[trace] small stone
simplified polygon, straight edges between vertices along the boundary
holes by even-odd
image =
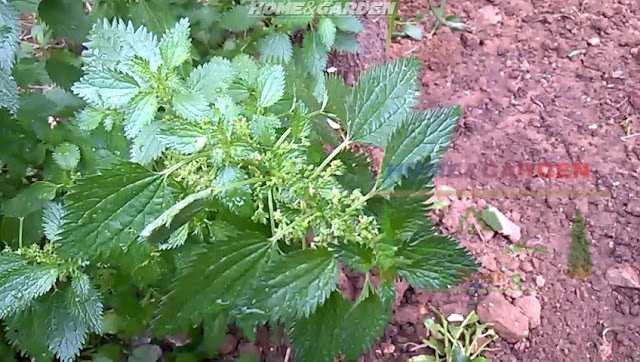
[[[640,278],[637,272],[629,263],[624,263],[619,265],[613,266],[608,269],[605,274],[605,277],[608,283],[611,285],[623,287],[640,289]]]
[[[220,353],[223,354],[228,354],[232,352],[236,349],[238,342],[237,338],[233,335],[229,334],[227,334],[220,347]]]
[[[640,217],[640,201],[636,200],[634,200],[628,202],[625,209],[626,212],[634,216]],[[639,102],[638,108],[640,111],[640,104]]]
[[[395,345],[391,344],[387,344],[386,346],[383,342],[383,352],[386,354],[390,354],[394,353],[396,348]]]
[[[524,314],[529,320],[529,328],[533,329],[539,326],[541,322],[541,304],[535,296],[525,296],[520,298],[515,301],[515,305],[522,310]]]
[[[527,337],[529,333],[529,322],[527,317],[523,314],[521,310],[508,302],[500,292],[492,292],[480,302],[477,308],[477,312],[479,319],[482,323],[492,323],[495,330],[500,336],[511,343],[515,343],[522,339]]]
[[[511,298],[515,300],[519,298],[523,295],[523,292],[520,290],[514,289],[510,289],[504,292],[504,293],[506,296]]]
[[[528,273],[533,271],[534,269],[532,263],[528,261],[526,261],[521,264],[521,268],[523,271]]]
[[[480,258],[481,265],[485,268],[490,271],[497,271],[498,269],[495,257],[496,256],[492,253],[488,253]]]
[[[532,261],[534,268],[536,269],[540,268],[540,260],[536,258],[533,258]]]
[[[514,271],[518,270],[520,268],[520,264],[519,260],[515,259],[512,259],[507,266],[508,269]]]
[[[600,45],[601,41],[600,38],[596,37],[594,37],[587,40],[587,43],[592,46],[596,46]]]
[[[630,308],[630,314],[634,316],[636,316],[640,315],[640,306],[636,305],[635,305]]]
[[[543,288],[546,282],[545,278],[541,275],[539,275],[535,277],[535,282],[537,287],[539,288]]]

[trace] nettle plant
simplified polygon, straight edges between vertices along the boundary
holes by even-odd
[[[46,243],[23,245],[23,232],[31,227],[20,218],[19,244],[0,253],[0,318],[4,321],[6,338],[25,355],[41,360],[74,360],[86,345],[99,346],[101,334],[126,339],[145,334],[157,337],[203,329],[205,334],[219,323],[236,323],[249,335],[257,324],[285,325],[297,358],[302,361],[330,360],[334,357],[357,358],[382,334],[391,317],[394,278],[405,278],[414,288],[440,288],[460,282],[456,270],[476,267],[469,253],[449,237],[438,235],[425,219],[432,175],[422,172],[444,152],[461,110],[457,107],[420,111],[412,108],[418,103],[418,61],[413,58],[398,60],[367,70],[354,87],[347,87],[338,77],[322,77],[327,90],[318,98],[317,77],[288,62],[238,55],[229,60],[218,56],[194,68],[190,64],[190,22],[184,18],[158,39],[143,27],[136,28],[120,20],[98,22],[91,31],[82,56],[84,76],[71,89],[87,104],[72,121],[91,147],[63,144],[53,159],[66,175],[59,183],[38,181],[3,205],[3,210],[44,204],[43,227]],[[364,275],[365,284],[356,301],[346,299],[336,285],[343,267]],[[353,149],[360,144],[386,149],[378,175],[373,174],[367,158]],[[98,172],[78,173],[88,161],[98,166]]]

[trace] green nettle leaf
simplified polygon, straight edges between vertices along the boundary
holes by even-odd
[[[330,16],[331,19],[337,28],[337,29],[348,32],[359,32],[364,31],[364,27],[359,19],[353,15],[338,15]]]
[[[206,146],[208,139],[206,131],[196,124],[184,122],[175,122],[174,121],[163,123],[157,137],[164,145],[166,147],[182,154],[187,155],[195,153],[201,150]]]
[[[368,273],[374,267],[374,255],[372,249],[363,245],[355,243],[340,243],[342,244],[337,244],[332,247],[332,251],[341,262],[345,263],[347,267],[356,272],[363,273]]]
[[[233,80],[235,76],[235,71],[230,61],[221,57],[213,57],[210,61],[194,69],[187,80],[187,84],[188,88],[203,95],[210,102],[214,102],[220,96],[224,94],[224,90],[226,90]]]
[[[255,15],[250,15],[250,11],[249,7],[242,5],[235,5],[231,10],[223,14],[221,20],[220,25],[223,29],[231,31],[236,32],[247,30],[254,24],[255,24],[258,19]]]
[[[49,318],[51,312],[44,303],[39,302],[33,303],[30,307],[9,317],[4,320],[6,327],[6,335],[8,340],[21,351],[22,356],[31,356],[37,361],[49,361],[54,358],[48,347],[47,335],[48,331],[43,326],[44,322]]]
[[[271,321],[287,321],[302,317],[306,317],[315,311],[317,307],[323,303],[336,288],[339,276],[338,262],[331,252],[325,249],[314,249],[312,250],[301,250],[275,258],[261,271],[253,286],[247,294],[248,302],[242,304],[249,304],[251,308],[256,308],[266,311],[271,317]]]
[[[419,231],[408,241],[396,251],[398,274],[406,279],[413,287],[423,289],[439,289],[459,284],[465,276],[478,269],[474,259],[465,248],[460,247],[456,241],[446,236],[434,235],[432,230]]]
[[[162,331],[169,330],[177,330],[176,327],[189,326],[193,323],[198,323],[206,316],[235,302],[240,294],[255,277],[258,270],[265,261],[270,244],[265,236],[253,233],[240,233],[226,240],[220,240],[211,245],[206,245],[203,251],[194,256],[190,266],[175,279],[170,292],[163,300],[160,306],[159,319],[154,322],[155,326]]]
[[[96,107],[107,109],[121,110],[127,109],[135,96],[139,93],[140,89],[134,78],[119,72],[105,69],[90,68],[87,73],[81,78],[79,82],[73,85],[72,91],[86,102]]]
[[[251,189],[248,185],[232,188],[219,192],[216,196],[226,206],[233,212],[239,215],[251,214],[253,211],[253,205]],[[221,187],[225,185],[246,180],[250,177],[241,169],[235,166],[228,165],[220,168],[217,173],[212,185],[214,187]]]
[[[5,202],[2,206],[2,214],[9,217],[23,218],[32,213],[43,208],[47,202],[54,199],[59,185],[44,181],[38,181],[33,183],[19,193],[13,198]]]
[[[82,71],[80,65],[81,61],[73,54],[69,51],[64,49],[54,49],[49,52],[49,57],[46,61],[45,69],[52,81],[67,90],[71,89],[72,85],[82,77]]]
[[[2,319],[28,307],[33,300],[44,294],[52,288],[58,277],[58,271],[55,266],[45,265],[24,265],[15,267],[0,273],[0,318]]]
[[[257,46],[262,59],[269,61],[282,61],[287,63],[292,59],[293,51],[292,41],[288,34],[282,33],[275,33],[269,35],[266,37],[259,40]]]
[[[249,55],[245,54],[240,54],[232,59],[232,65],[234,72],[238,78],[250,84],[254,82],[258,75],[258,65]]]
[[[412,111],[397,129],[392,134],[386,148],[378,181],[378,190],[389,190],[417,163],[428,158],[432,161],[437,159],[439,155],[443,153],[449,143],[453,131],[461,114],[461,110],[458,106],[449,108],[431,109],[424,112],[418,111]]]
[[[360,45],[354,34],[342,31],[338,31],[336,34],[334,44],[333,46],[335,50],[340,51],[352,53],[356,53],[361,51]]]
[[[80,160],[80,151],[79,147],[71,143],[65,142],[65,143],[58,145],[55,149],[53,153],[53,159],[62,169],[67,170],[71,170],[75,169],[78,164]]]
[[[328,52],[318,33],[312,32],[307,32],[303,40],[303,49],[306,69],[311,75],[320,76],[323,74],[328,58]]]
[[[160,51],[165,67],[173,68],[178,66],[188,59],[190,56],[191,43],[189,38],[190,30],[189,20],[187,18],[183,18],[176,24],[174,28],[166,32],[159,43]]]
[[[18,14],[11,3],[7,2],[0,2],[0,108],[6,108],[10,111],[15,114],[18,108],[18,98],[17,85],[11,74],[15,57],[15,54],[18,47],[18,41],[20,33],[20,27],[18,21]]]
[[[124,115],[124,121],[125,135],[130,139],[137,137],[141,132],[144,127],[150,125],[153,121],[157,112],[158,104],[158,99],[154,93],[138,93],[131,101],[131,102],[126,109]]]
[[[59,37],[63,37],[77,43],[81,43],[85,40],[90,28],[90,20],[84,9],[84,3],[74,0],[41,0],[38,6],[38,15],[49,27],[52,31],[54,36]]]
[[[173,110],[180,116],[191,121],[199,121],[206,117],[210,112],[210,108],[206,99],[200,92],[180,92],[175,94],[172,99]]]
[[[122,60],[130,57],[137,56],[148,61],[152,71],[155,71],[161,62],[161,58],[157,38],[150,32],[142,26],[136,29],[131,22],[126,23],[120,19],[114,19],[110,24],[107,19],[103,19],[102,22],[97,22],[93,27],[88,38],[89,41],[85,44],[86,50],[82,52],[82,57],[85,63],[91,67],[100,68],[114,68]]]
[[[188,224],[185,224],[172,233],[169,237],[166,242],[159,245],[158,248],[160,250],[167,250],[174,249],[183,245],[186,241],[188,237],[189,233],[189,229]]]
[[[407,116],[413,106],[417,105],[419,63],[416,58],[412,57],[397,60],[376,66],[363,74],[359,79],[347,100],[347,127],[350,140],[358,142],[366,143],[385,148],[391,134]]]
[[[177,193],[177,188],[162,175],[154,173],[135,163],[118,162],[98,175],[88,176],[77,181],[65,198],[67,212],[60,236],[64,241],[59,250],[61,254],[75,257],[81,254],[99,257],[108,262],[113,262],[108,256],[119,253],[136,240],[140,231],[169,207],[173,202],[173,194]]]
[[[43,232],[47,239],[53,242],[59,241],[60,239],[59,235],[61,226],[63,222],[63,217],[65,212],[62,204],[57,202],[48,202],[43,209]]]
[[[328,50],[333,46],[335,39],[337,30],[336,26],[330,18],[324,17],[319,20],[318,27],[318,34],[322,42]]]
[[[103,121],[106,118],[107,114],[106,112],[99,110],[93,107],[86,107],[76,114],[75,119],[75,123],[81,130],[86,131],[91,131],[96,129]]]
[[[142,129],[139,135],[135,138],[131,148],[130,160],[133,162],[139,163],[143,165],[147,165],[159,157],[165,149],[165,145],[158,136],[162,125],[160,121],[146,126]]]
[[[66,304],[72,316],[78,321],[82,323],[89,332],[100,334],[102,333],[102,327],[103,307],[100,294],[91,284],[89,278],[86,274],[81,274],[72,279],[71,286],[66,294]]]
[[[259,100],[258,105],[262,107],[269,107],[279,101],[284,94],[285,82],[285,76],[283,67],[280,65],[265,66],[261,71],[258,79],[259,89]]]

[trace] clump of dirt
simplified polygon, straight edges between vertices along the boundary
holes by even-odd
[[[636,361],[640,358],[640,290],[628,281],[617,282],[607,279],[607,269],[631,268],[634,273],[640,269],[640,203],[640,121],[640,3],[634,0],[600,1],[576,0],[559,1],[545,0],[448,0],[447,12],[456,14],[475,30],[471,33],[458,33],[442,27],[434,38],[418,41],[397,39],[388,52],[391,58],[412,55],[422,60],[423,107],[460,103],[466,110],[452,145],[444,159],[464,170],[472,165],[531,163],[578,163],[589,167],[588,177],[507,177],[483,174],[441,173],[435,182],[461,190],[471,190],[470,197],[452,199],[450,205],[434,215],[443,232],[453,232],[482,262],[481,275],[505,273],[508,281],[515,273],[521,275],[523,283],[513,290],[489,279],[505,301],[535,321],[536,300],[540,305],[539,326],[530,329],[526,337],[497,342],[488,356],[497,361]],[[422,319],[432,305],[446,313],[466,313],[497,292],[484,289],[434,293],[409,289],[402,295],[393,324],[365,360],[403,360],[412,354],[402,349],[406,342],[418,342],[425,336]],[[481,208],[488,204],[496,207],[521,228],[527,249],[511,253],[513,243],[501,236],[461,230],[457,224],[469,207]],[[594,274],[585,280],[569,278],[566,274],[572,220],[577,207],[582,211],[591,244]],[[399,14],[407,18],[427,9],[424,0],[402,2]],[[419,24],[427,34],[429,23]],[[584,191],[595,192],[586,197]]]

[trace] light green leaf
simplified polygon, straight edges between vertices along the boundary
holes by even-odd
[[[162,126],[161,122],[157,122],[143,127],[139,135],[135,138],[131,148],[131,155],[130,160],[133,162],[139,163],[143,165],[147,165],[159,157],[165,149],[165,146],[158,136]]]
[[[249,55],[245,54],[240,54],[232,59],[232,66],[236,75],[241,79],[250,84],[252,84],[258,76],[258,65]]]
[[[18,47],[18,42],[20,34],[20,27],[18,21],[18,14],[11,2],[0,1],[0,73],[3,73],[8,76],[11,72],[15,58],[15,54]]]
[[[163,300],[160,306],[159,319],[155,321],[155,326],[162,331],[175,330],[182,326],[189,326],[193,323],[199,323],[203,318],[219,309],[234,303],[238,297],[245,289],[248,284],[256,275],[259,268],[264,264],[270,244],[266,238],[261,235],[252,233],[242,233],[225,240],[217,240],[214,245],[206,245],[203,251],[194,256],[190,266],[181,272],[172,285],[171,291]]]
[[[347,122],[349,138],[354,141],[370,144],[384,148],[390,135],[399,125],[413,106],[417,105],[419,61],[415,58],[405,58],[374,67],[362,74],[347,100]]]
[[[64,209],[63,204],[56,202],[49,202],[44,206],[43,213],[43,231],[48,240],[52,242],[55,242],[60,240],[59,234],[61,225],[63,221]]]
[[[404,27],[404,33],[415,40],[421,40],[422,38],[422,29],[419,27],[413,24],[406,24]]]
[[[162,350],[159,345],[149,344],[143,344],[134,348],[131,355],[128,360],[128,362],[155,362],[159,360],[162,356]]]
[[[130,139],[136,138],[142,131],[145,127],[150,125],[153,121],[157,112],[158,104],[158,100],[155,94],[151,93],[140,93],[133,97],[124,114],[124,125],[125,135]]]
[[[235,76],[235,71],[230,61],[224,58],[216,56],[206,63],[194,69],[191,73],[187,81],[188,88],[194,91],[204,95],[209,102],[214,102],[220,95],[224,94],[224,90],[226,90],[233,80]]]
[[[315,311],[317,307],[323,303],[336,288],[339,276],[339,272],[337,260],[332,253],[325,249],[314,249],[297,251],[275,258],[264,268],[247,293],[247,301],[242,303],[250,308],[256,308],[266,311],[270,316],[272,321],[288,321],[303,317],[307,317]]]
[[[399,127],[390,136],[382,163],[378,181],[378,190],[391,190],[402,177],[419,162],[426,160],[433,163],[444,152],[449,142],[454,129],[461,114],[461,110],[458,106],[449,108],[431,109],[424,112],[420,111],[411,111]]]
[[[281,99],[284,94],[285,81],[284,68],[280,65],[265,66],[260,72],[260,75],[258,79],[259,89],[259,99],[258,106],[267,108],[271,106]]]
[[[303,47],[305,68],[309,74],[316,76],[320,76],[323,74],[328,58],[328,52],[320,36],[315,32],[307,32],[303,40]]]
[[[101,296],[97,290],[91,285],[89,278],[86,274],[80,274],[72,279],[70,287],[66,294],[66,304],[71,314],[75,319],[83,324],[88,331],[98,334],[102,334],[102,328],[103,306],[101,300]]]
[[[172,104],[176,113],[180,116],[191,121],[200,121],[209,115],[210,111],[206,98],[201,93],[195,92],[185,92],[183,93],[175,93],[172,99]]]
[[[328,50],[333,46],[335,39],[337,30],[336,26],[330,18],[324,17],[319,20],[318,25],[318,34],[322,42]]]
[[[59,250],[60,254],[75,257],[82,255],[95,256],[107,262],[113,262],[108,256],[119,253],[137,239],[139,232],[169,207],[173,202],[173,194],[177,193],[177,188],[162,175],[153,173],[136,163],[120,162],[112,165],[110,169],[103,170],[99,175],[88,176],[77,181],[65,198],[67,212],[60,236],[64,241]]]
[[[157,246],[159,250],[168,250],[177,248],[181,246],[186,242],[189,232],[189,228],[188,224],[185,224],[172,233],[167,240],[167,241]]]
[[[25,265],[27,264],[8,270],[0,274],[0,318],[5,318],[28,307],[33,300],[44,294],[52,288],[56,281],[58,276],[58,270],[54,266],[46,265]]]
[[[66,142],[57,146],[54,151],[52,156],[54,160],[62,169],[71,171],[76,168],[80,160],[80,151],[79,147],[74,144]]]
[[[135,28],[131,22],[127,23],[120,19],[114,19],[110,24],[107,19],[103,19],[101,22],[97,22],[93,27],[89,35],[88,41],[85,45],[86,50],[82,52],[82,57],[85,63],[92,67],[101,68],[109,68],[113,69],[120,61],[134,56],[138,56],[148,61],[152,71],[155,71],[161,62],[161,58],[157,38],[144,27]]]
[[[341,31],[337,31],[333,47],[335,50],[340,51],[352,53],[356,53],[361,51],[360,45],[354,34]]]
[[[231,10],[227,12],[222,15],[222,19],[220,25],[223,29],[231,31],[236,32],[247,30],[254,24],[255,24],[258,18],[256,16],[250,15],[250,11],[249,7],[242,5],[235,5]]]
[[[175,26],[175,27],[166,32],[160,42],[160,52],[165,66],[169,68],[175,68],[191,57],[190,56],[191,45],[190,40],[190,26],[188,18],[182,18]]]
[[[257,46],[262,59],[269,61],[277,61],[275,62],[283,61],[287,63],[292,59],[293,51],[292,42],[288,34],[282,33],[275,33],[269,35],[266,37],[259,40]]]
[[[132,77],[116,71],[106,70],[100,70],[96,68],[89,68],[84,76],[72,87],[72,91],[88,103],[96,107],[107,109],[121,110],[126,109],[140,90],[138,84]]]
[[[52,31],[54,36],[60,38],[66,38],[76,43],[80,43],[84,41],[89,31],[91,22],[85,11],[83,2],[74,0],[41,0],[38,7],[38,15],[48,26]]]
[[[36,181],[20,192],[13,198],[5,202],[2,206],[2,215],[19,218],[23,218],[36,211],[43,208],[45,204],[55,198],[59,185],[44,181]]]
[[[477,270],[477,266],[468,251],[460,246],[456,241],[448,237],[426,232],[418,231],[410,240],[400,247],[396,253],[398,274],[406,279],[413,287],[421,289],[438,289],[456,285],[462,281],[463,277]]]
[[[364,31],[364,27],[359,19],[353,15],[348,14],[346,15],[337,15],[329,16],[337,28],[342,31],[356,33],[354,32],[359,32]]]
[[[13,114],[17,113],[18,109],[18,94],[17,85],[15,81],[11,75],[3,70],[0,70],[0,109],[5,108],[9,110]]]
[[[163,123],[157,136],[164,146],[177,152],[186,155],[195,153],[201,150],[206,146],[208,138],[206,131],[196,124],[185,122],[170,121]]]
[[[91,131],[97,128],[103,121],[107,117],[107,112],[98,109],[90,106],[86,107],[76,114],[75,119],[75,123],[81,130],[86,131]]]

